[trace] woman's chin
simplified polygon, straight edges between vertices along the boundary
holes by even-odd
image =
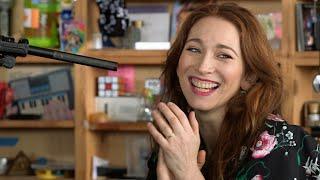
[[[189,104],[192,108],[192,109],[200,111],[210,111],[214,109],[216,107],[212,105],[207,105],[202,102],[203,103],[189,103]]]

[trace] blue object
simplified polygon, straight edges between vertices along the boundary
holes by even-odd
[[[38,159],[37,157],[35,164],[40,165],[46,165],[48,163],[48,159],[44,157],[39,157]]]
[[[73,19],[72,9],[63,9],[60,14],[61,19],[65,21],[68,20],[66,21],[71,20]]]
[[[16,145],[18,141],[18,138],[16,137],[0,137],[0,147],[11,147]]]

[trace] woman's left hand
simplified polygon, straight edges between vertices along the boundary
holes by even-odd
[[[168,168],[173,174],[176,179],[185,179],[193,177],[197,174],[201,173],[198,167],[197,159],[200,143],[199,126],[195,116],[195,112],[190,112],[188,119],[182,110],[178,106],[170,102],[166,104],[164,103],[159,103],[158,110],[154,110],[152,114],[157,125],[158,129],[151,123],[148,124],[148,130],[155,140],[160,146],[163,151],[163,156]]]

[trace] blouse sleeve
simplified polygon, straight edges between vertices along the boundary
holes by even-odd
[[[275,123],[267,123],[267,130],[260,135],[259,139],[255,145],[251,149],[251,153],[249,158],[249,162],[238,171],[237,179],[282,179],[286,180],[315,179],[320,179],[320,168],[318,160],[319,156],[320,148],[315,139],[298,126],[290,125],[284,122],[279,122]]]
[[[150,158],[148,159],[148,163],[147,163],[149,171],[148,169],[148,172],[146,180],[157,180],[156,167],[157,169],[157,156],[158,156],[156,151],[153,151],[151,154]]]
[[[298,137],[297,135],[297,147],[295,148],[296,154],[296,163],[299,168],[300,172],[299,174],[301,178],[314,179],[320,179],[320,168],[318,160],[320,156],[320,149],[319,145],[315,139],[310,135],[304,131],[301,127],[296,127],[295,126]]]

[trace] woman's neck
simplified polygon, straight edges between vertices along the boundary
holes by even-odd
[[[199,127],[201,135],[207,148],[207,153],[211,154],[212,148],[216,142],[220,131],[220,128],[224,119],[226,113],[225,108],[221,108],[221,109],[213,111],[202,111],[196,110],[196,117],[199,123]]]

